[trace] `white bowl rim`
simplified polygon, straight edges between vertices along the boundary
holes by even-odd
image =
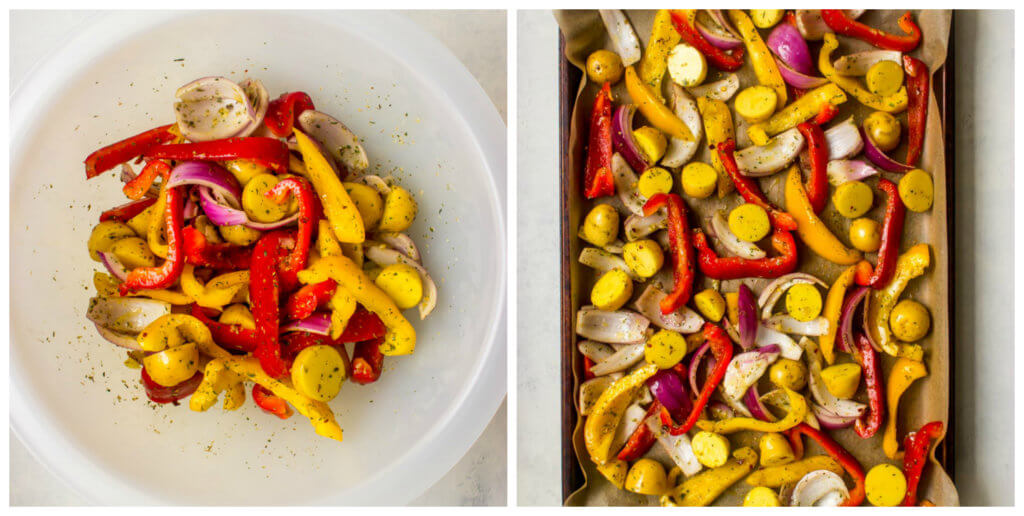
[[[496,413],[507,391],[505,326],[507,241],[500,237],[497,251],[499,259],[497,301],[489,319],[484,349],[469,382],[451,409],[442,414],[447,417],[387,469],[377,472],[376,478],[388,478],[389,486],[402,485],[402,489],[384,488],[370,480],[356,495],[309,500],[308,504],[382,505],[399,505],[408,503],[440,479],[467,452]],[[374,11],[258,11],[276,16],[301,16],[336,25],[359,36],[416,71],[425,82],[433,82],[441,92],[457,92],[458,104],[450,94],[443,99],[471,131],[485,161],[491,207],[499,235],[505,235],[504,198],[498,193],[505,190],[506,126],[480,85],[450,50],[406,17],[394,13]],[[36,64],[10,94],[11,164],[19,163],[23,140],[41,122],[30,117],[46,99],[62,90],[69,80],[117,43],[158,25],[202,13],[193,11],[104,12],[85,21],[59,47]],[[45,415],[35,409],[34,396],[21,387],[20,375],[11,363],[10,428],[40,464],[89,502],[107,504],[158,504],[175,503],[138,490],[91,461],[61,438],[52,438],[56,432]],[[442,436],[449,446],[431,446]],[[401,467],[414,462],[416,467]]]

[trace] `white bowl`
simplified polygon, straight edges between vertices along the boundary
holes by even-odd
[[[504,316],[506,252],[504,222],[505,126],[476,81],[444,47],[400,15],[365,12],[265,12],[119,13],[100,17],[33,72],[11,97],[11,349],[11,427],[43,464],[85,496],[100,504],[403,504],[423,492],[463,456],[494,414],[506,390]],[[273,98],[285,91],[306,90],[320,109],[340,119],[363,138],[372,163],[382,175],[393,171],[420,202],[420,215],[410,233],[417,241],[440,288],[439,305],[426,322],[407,311],[419,334],[415,355],[387,359],[382,380],[370,386],[346,385],[332,405],[346,434],[343,444],[318,437],[300,414],[284,422],[260,412],[251,402],[237,412],[192,413],[186,405],[154,407],[146,402],[137,371],[123,367],[124,353],[101,339],[85,316],[93,272],[102,268],[87,257],[86,240],[101,211],[124,201],[116,171],[86,182],[82,160],[94,149],[173,119],[173,90],[201,75],[222,75],[239,80],[247,74],[263,80]]]

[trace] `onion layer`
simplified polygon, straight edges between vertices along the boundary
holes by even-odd
[[[645,332],[650,324],[650,320],[640,314],[629,311],[616,311],[612,312],[599,310],[592,306],[585,306],[580,309],[577,315],[576,333],[588,339],[608,343],[630,344],[642,341],[645,337]]]
[[[777,135],[764,146],[751,146],[738,151],[734,154],[737,166],[742,174],[749,177],[759,177],[773,174],[783,169],[795,160],[805,145],[805,139],[798,129],[792,128]]]
[[[631,104],[623,104],[617,108],[612,118],[612,139],[615,152],[620,153],[635,173],[643,173],[650,165],[635,140],[632,133],[633,119],[637,107]]]
[[[712,216],[711,223],[711,227],[716,237],[729,252],[737,256],[747,259],[760,259],[765,257],[766,253],[755,244],[741,240],[729,229],[723,210],[719,210]]]
[[[830,182],[834,187],[850,181],[861,181],[866,178],[878,174],[877,170],[861,160],[852,160],[841,159],[829,161],[827,167],[827,174]]]
[[[901,173],[907,172],[914,169],[914,167],[901,163],[889,157],[871,141],[867,134],[862,128],[860,134],[864,144],[864,152],[867,158],[878,167],[888,172]]]

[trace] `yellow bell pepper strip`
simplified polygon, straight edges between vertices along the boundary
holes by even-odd
[[[910,280],[923,274],[925,270],[930,264],[930,251],[927,244],[916,244],[897,259],[893,278],[888,284],[877,290],[873,290],[870,295],[864,321],[865,330],[873,343],[880,349],[891,356],[900,356],[900,349],[891,331],[889,324],[889,317],[901,294]]]
[[[759,83],[774,90],[777,97],[777,105],[784,106],[787,102],[787,94],[786,85],[780,73],[774,57],[762,39],[752,20],[744,11],[736,9],[729,9],[728,14],[730,19],[740,34],[746,47],[753,68]]]
[[[638,109],[653,126],[672,137],[687,141],[693,141],[694,137],[685,123],[656,96],[655,92],[648,87],[638,76],[633,66],[628,66],[625,72],[625,79],[627,91]]]
[[[927,376],[927,371],[924,363],[900,357],[896,362],[890,372],[887,384],[888,419],[884,433],[882,447],[885,454],[889,459],[896,459],[899,446],[899,441],[897,435],[897,426],[898,404],[905,391],[918,379]]]
[[[702,118],[709,147],[713,149],[717,148],[719,144],[735,138],[735,131],[730,109],[724,101],[702,97],[697,98],[698,110]],[[717,153],[712,151],[712,164],[718,174],[717,191],[718,197],[722,198],[732,192],[735,186]]]
[[[135,292],[129,293],[124,296],[129,297],[146,297],[169,303],[173,305],[187,305],[193,303],[192,298],[181,292],[165,289],[142,289]],[[104,297],[114,297],[119,296],[119,286],[121,282],[109,274],[99,272],[95,272],[93,278],[93,282],[98,294]]]
[[[841,265],[853,265],[860,261],[862,255],[860,251],[846,247],[829,229],[825,223],[817,216],[808,198],[802,182],[802,176],[797,166],[793,165],[790,169],[786,182],[785,189],[786,210],[796,221],[798,234],[806,245],[818,255],[834,263]]]
[[[317,247],[320,257],[339,256],[344,254],[341,246],[331,231],[329,222],[325,220],[321,219],[319,223],[317,243]]]
[[[724,465],[698,474],[686,480],[682,484],[672,489],[669,495],[677,506],[707,506],[714,502],[724,491],[743,478],[756,468],[758,455],[751,447],[744,447],[734,451],[732,459]]]
[[[383,291],[349,258],[342,256],[321,257],[309,268],[299,273],[299,280],[304,284],[315,284],[331,279],[336,280],[339,290],[343,288],[352,294],[357,302],[380,318],[386,326],[385,340],[381,347],[381,352],[387,356],[409,354],[414,351],[416,340],[415,330],[389,296]]]
[[[751,486],[775,488],[788,484],[794,484],[809,472],[820,470],[827,470],[841,476],[844,470],[840,464],[827,455],[818,455],[798,461],[782,465],[763,468],[753,473],[746,478],[745,482]]]
[[[167,258],[168,246],[164,240],[163,232],[164,228],[164,222],[163,217],[157,216],[150,216],[147,234],[147,241],[151,251],[157,256],[163,258]],[[152,213],[157,214],[165,213],[166,209],[166,202],[167,194],[165,186],[162,185],[156,201],[152,208]]]
[[[272,378],[263,371],[259,361],[251,357],[231,357],[225,359],[221,359],[225,368],[242,378],[253,382],[271,391],[274,395],[283,399],[293,406],[300,414],[308,418],[315,431],[319,435],[339,441],[343,441],[343,433],[334,416],[329,406],[324,402],[313,400],[299,393],[287,379],[279,380]]]
[[[788,396],[790,409],[786,416],[777,421],[770,422],[748,417],[734,417],[712,422],[707,420],[698,421],[697,426],[703,430],[709,431],[721,434],[729,434],[744,430],[751,430],[761,432],[783,432],[794,427],[805,420],[809,409],[806,399],[800,394],[786,387],[781,387]]]
[[[231,303],[233,298],[244,288],[249,284],[249,270],[244,270],[223,274],[212,279],[204,285],[195,275],[195,266],[186,263],[180,279],[182,290],[200,306],[210,308],[221,309],[226,305]]]
[[[331,338],[336,340],[340,338],[357,308],[357,302],[355,298],[348,289],[336,287],[332,296],[328,303],[329,308],[333,311],[331,313],[330,334]]]
[[[296,128],[294,133],[310,179],[323,207],[324,214],[330,223],[335,236],[339,241],[349,243],[359,243],[365,241],[365,229],[360,213],[344,188],[337,174],[316,143]]]
[[[819,56],[818,67],[824,77],[850,94],[862,104],[872,109],[889,113],[898,113],[903,111],[907,108],[909,100],[907,91],[905,86],[901,86],[897,92],[887,96],[876,95],[870,91],[861,83],[860,79],[852,76],[844,76],[839,74],[832,64],[831,53],[838,48],[838,41],[834,33],[825,33],[824,40]]]
[[[614,451],[610,449],[618,426],[624,413],[638,392],[641,386],[659,370],[655,364],[647,364],[628,375],[616,381],[603,392],[587,417],[584,426],[584,443],[591,460],[600,467],[615,459]]]
[[[825,335],[820,336],[819,345],[825,360],[830,365],[834,363],[835,357],[834,349],[839,327],[839,321],[843,304],[847,289],[852,285],[856,271],[856,266],[850,266],[842,272],[830,288],[826,298],[823,313],[828,322],[828,329]]]
[[[760,146],[767,145],[771,137],[797,126],[801,123],[816,117],[828,106],[836,106],[846,102],[847,96],[837,85],[829,83],[808,92],[774,114],[768,120],[749,126],[747,130],[749,137],[754,144]]]
[[[670,11],[661,8],[655,15],[650,38],[639,66],[639,73],[642,80],[654,93],[660,101],[665,102],[661,92],[662,80],[667,68],[667,58],[672,49],[680,42],[680,36],[673,26]]]
[[[197,318],[186,314],[176,314],[172,313],[160,317],[152,322],[136,337],[143,351],[152,352],[157,352],[184,344],[186,341],[195,343],[201,353],[214,358],[221,358],[230,357],[231,354],[219,346],[213,341],[211,332],[204,323]]]
[[[226,392],[223,407],[225,411],[238,409],[245,401],[245,387],[240,377],[225,367],[225,357],[209,361],[203,371],[203,380],[189,400],[189,406],[191,410],[199,412],[206,411],[216,403],[221,392]]]

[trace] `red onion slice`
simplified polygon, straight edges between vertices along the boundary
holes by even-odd
[[[789,288],[798,283],[815,284],[827,289],[829,285],[812,275],[800,272],[794,272],[775,279],[765,287],[758,299],[758,304],[761,308],[761,318],[766,319],[770,318],[775,305],[781,297]]]
[[[612,139],[615,152],[620,153],[635,173],[642,173],[650,166],[635,140],[632,133],[633,119],[637,107],[632,104],[623,104],[617,108],[612,118]]]
[[[827,172],[829,181],[834,187],[850,181],[861,181],[866,178],[878,174],[877,170],[861,160],[852,160],[841,159],[828,161]]]
[[[734,73],[730,73],[725,78],[715,82],[687,88],[688,92],[695,97],[705,97],[716,100],[727,101],[739,90],[740,84],[738,76]]]
[[[828,331],[829,324],[827,319],[823,317],[818,317],[809,321],[799,321],[787,314],[780,313],[773,315],[764,322],[765,326],[783,333],[805,336],[820,336],[825,335]]]
[[[862,287],[857,288],[845,298],[841,311],[840,320],[839,337],[839,346],[842,351],[853,354],[857,349],[856,343],[853,339],[853,319],[857,311],[857,307],[863,302],[870,291],[870,287]]]
[[[670,138],[668,146],[664,155],[661,160],[662,165],[668,167],[680,167],[690,161],[699,148],[703,133],[703,125],[697,104],[693,97],[684,89],[673,81],[669,81],[669,87],[671,107],[675,113],[689,129],[694,138],[690,141],[677,138]]]
[[[678,373],[670,368],[658,372],[646,382],[652,394],[669,412],[676,421],[683,421],[692,410],[692,404],[683,382]]]
[[[851,417],[855,419],[863,415],[867,408],[865,404],[838,398],[827,389],[821,377],[821,356],[817,345],[804,336],[799,343],[807,354],[808,377],[808,385],[812,395],[816,402],[829,412],[843,418]]]
[[[359,175],[369,166],[368,157],[357,136],[341,122],[334,118],[321,112],[313,110],[306,110],[299,115],[298,122],[303,131],[319,144],[336,163],[341,165],[348,171]]]
[[[756,339],[758,331],[758,319],[752,291],[747,285],[741,283],[738,292],[738,321],[740,340],[740,344],[743,349],[748,350],[752,348]],[[738,397],[738,393],[733,397]]]
[[[814,69],[812,57],[806,42],[796,27],[788,23],[779,23],[768,36],[766,44],[778,58],[777,60],[786,65],[792,70],[805,76],[811,74]]]
[[[733,357],[728,366],[721,385],[723,392],[728,399],[740,399],[748,389],[758,381],[768,369],[768,367],[778,359],[781,351],[779,345],[770,345],[751,351],[744,352]]]
[[[873,50],[860,52],[843,56],[834,62],[834,67],[838,74],[848,76],[861,76],[866,75],[869,69],[874,65],[883,61],[892,61],[898,64],[902,67],[902,53],[898,51],[888,50],[877,50]]]
[[[762,325],[758,330],[755,345],[759,347],[765,347],[773,345],[779,346],[782,357],[792,360],[799,360],[804,350],[791,338],[787,335],[766,327]]]
[[[708,17],[703,11],[699,11],[695,20],[695,27],[700,34],[712,45],[722,50],[731,50],[743,46],[743,40],[717,25],[709,23]]]
[[[414,268],[418,272],[423,288],[423,293],[421,301],[418,306],[418,310],[421,320],[425,319],[433,310],[436,306],[438,294],[436,284],[424,266],[398,251],[379,245],[366,245],[364,249],[365,257],[377,265],[383,267],[395,264],[404,264]]]
[[[612,171],[615,183],[616,193],[619,199],[628,211],[634,214],[643,216],[643,207],[645,200],[639,193],[637,185],[638,185],[639,178],[622,155],[618,153],[614,153],[612,157]]]
[[[109,273],[119,280],[124,281],[127,279],[128,271],[126,267],[110,252],[97,252],[100,258],[101,263],[105,266]]]
[[[703,467],[697,459],[692,447],[688,434],[672,435],[663,429],[659,416],[655,414],[645,420],[647,426],[656,437],[659,444],[687,477],[699,473]]]
[[[734,155],[738,167],[743,175],[750,177],[760,177],[770,175],[782,170],[796,159],[805,146],[806,140],[797,128],[791,128],[775,136],[764,146],[753,145],[737,151]]]
[[[804,39],[814,41],[823,39],[824,34],[833,32],[825,23],[822,17],[819,9],[797,9],[795,12],[796,27]],[[855,19],[864,13],[864,10],[849,9],[844,11],[850,18]]]
[[[175,94],[177,101],[174,105],[177,121],[177,126],[188,140],[195,142],[217,140],[236,136],[249,127],[255,119],[255,113],[244,90],[238,85],[224,77],[203,77],[180,87]]]
[[[696,394],[700,392],[700,388],[698,384],[698,374],[701,363],[704,357],[710,349],[710,344],[706,342],[693,353],[688,366],[688,378],[692,392]]]
[[[262,82],[257,79],[247,78],[238,84],[245,94],[253,113],[252,120],[235,136],[243,137],[252,135],[262,123],[268,108],[269,102],[269,95]]]
[[[857,418],[849,417],[841,417],[825,409],[816,403],[811,404],[812,411],[822,427],[831,430],[846,428],[853,425]]]
[[[602,361],[597,363],[591,368],[591,372],[595,375],[599,376],[626,370],[639,362],[644,356],[644,343],[640,342],[623,346],[612,355]]]
[[[242,189],[235,177],[228,171],[222,167],[213,163],[197,161],[184,161],[175,166],[168,177],[167,188],[172,188],[187,185],[195,185],[208,188],[220,194],[220,196],[233,206],[240,206],[240,200]]]
[[[578,349],[583,355],[596,363],[604,360],[613,354],[616,350],[611,346],[607,344],[588,340],[583,340],[578,343]]]
[[[624,66],[629,66],[641,61],[641,48],[639,39],[625,14],[620,10],[601,9],[599,13],[610,37],[622,60]]]
[[[634,312],[621,310],[612,312],[599,310],[592,306],[585,306],[578,311],[577,316],[576,333],[588,339],[607,343],[630,344],[640,342],[646,337],[645,333],[650,324],[650,320],[640,314]]]
[[[828,81],[825,77],[817,77],[806,74],[794,69],[778,58],[775,59],[781,76],[786,83],[795,88],[806,90],[810,90],[825,85]]]
[[[770,422],[776,420],[771,413],[764,405],[760,398],[756,381],[745,393],[742,401],[753,417],[761,420]]]
[[[747,259],[760,259],[765,257],[766,253],[755,244],[741,240],[730,230],[724,214],[724,210],[718,210],[712,217],[710,221],[710,227],[714,235],[726,250],[732,254]]]
[[[799,480],[793,490],[791,497],[791,506],[811,507],[839,506],[849,498],[849,491],[842,478],[832,471],[822,469],[809,472]]]
[[[869,160],[877,166],[888,172],[899,173],[904,173],[914,169],[914,167],[901,163],[889,157],[871,141],[869,137],[863,129],[860,130],[861,137],[864,141],[864,153]]]
[[[667,314],[662,313],[660,307],[660,301],[668,295],[652,284],[648,284],[643,292],[634,303],[634,307],[657,327],[685,334],[695,333],[701,329],[704,322],[703,318],[691,309],[685,306]]]
[[[732,24],[727,15],[720,9],[710,9],[706,11],[719,27],[720,27],[735,37],[742,40],[742,36],[736,28]]]
[[[842,122],[831,127],[824,132],[829,149],[829,160],[847,159],[857,155],[864,147],[864,140],[861,136],[861,132],[854,123],[852,116]]]
[[[383,232],[375,235],[376,239],[401,253],[410,259],[419,263],[421,260],[421,256],[413,239],[404,233]]]
[[[624,223],[624,232],[627,241],[632,242],[643,238],[661,229],[667,228],[667,212],[663,207],[649,216],[641,216],[634,214],[629,215]]]
[[[98,323],[94,323],[98,333],[106,340],[117,346],[131,350],[138,351],[142,351],[142,346],[138,343],[136,335],[122,333],[110,330]]]
[[[723,402],[718,400],[712,400],[708,405],[708,409],[713,418],[718,420],[731,418],[735,416],[735,412],[733,409]]]
[[[280,328],[280,333],[285,333],[297,331],[303,331],[320,335],[330,335],[330,313],[316,312],[308,317],[299,321],[294,321]]]
[[[111,331],[127,334],[136,334],[142,331],[151,323],[160,317],[171,313],[171,303],[143,297],[92,297],[86,315],[89,320]]]
[[[220,197],[218,193],[213,192],[207,187],[199,187],[200,204],[205,214],[214,225],[225,226],[244,225],[252,229],[263,231],[276,229],[296,223],[300,214],[297,212],[288,217],[272,223],[259,223],[251,221],[243,210],[238,209],[228,206],[230,199]]]
[[[626,273],[629,277],[635,281],[641,281],[641,279],[626,263],[623,258],[605,250],[593,247],[586,247],[581,252],[578,261],[582,264],[603,273],[613,270],[621,270]]]

